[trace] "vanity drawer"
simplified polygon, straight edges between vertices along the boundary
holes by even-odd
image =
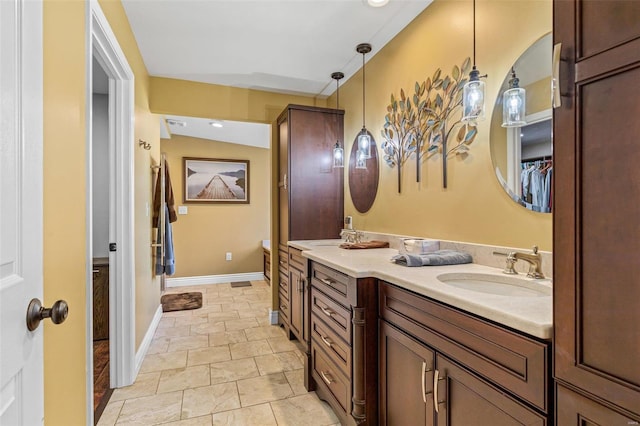
[[[346,342],[350,343],[352,330],[351,323],[351,312],[317,289],[312,287],[311,296],[311,314],[323,319],[332,331]]]
[[[279,274],[279,290],[282,295],[288,300],[289,300],[289,283],[288,274],[285,274],[281,272]]]
[[[311,334],[313,341],[311,344],[321,346],[327,354],[347,377],[351,375],[351,362],[352,356],[351,347],[345,342],[321,319],[316,314],[311,314]]]
[[[356,279],[348,276],[342,273],[312,261],[311,270],[311,275],[312,285],[320,289],[326,294],[345,306],[356,305]]]
[[[278,263],[279,261],[278,267],[280,271],[281,272],[285,275],[288,275],[288,251],[285,245],[285,249],[281,247],[278,251]]]
[[[548,344],[530,338],[427,298],[410,292],[387,283],[381,283],[379,291],[379,311],[382,318],[411,334],[426,344],[463,364],[481,375],[489,378],[497,384],[505,387],[544,411],[550,409],[547,405],[550,374],[550,348]]]
[[[289,256],[288,261],[289,267],[292,267],[306,274],[307,268],[307,259],[302,256],[302,251],[289,247]]]
[[[323,350],[312,344],[311,352],[312,350],[313,376],[316,382],[325,386],[345,413],[350,413],[351,401],[351,385],[349,381],[330,360]]]

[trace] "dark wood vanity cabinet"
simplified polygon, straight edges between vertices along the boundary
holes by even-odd
[[[380,321],[380,423],[384,425],[547,425],[551,412],[551,378],[549,360],[550,344],[527,337],[382,281],[379,285]]]
[[[343,425],[378,425],[378,417],[377,368],[378,364],[377,323],[377,279],[365,278],[356,279],[319,263],[310,262],[311,297],[310,318],[311,362],[309,368],[319,397],[329,403]]]
[[[270,250],[264,249],[263,247],[263,272],[264,278],[268,285],[269,283],[270,285],[271,277],[271,269]]]
[[[640,5],[638,1],[595,1],[565,0],[554,2],[554,43],[562,43],[559,80],[562,105],[554,109],[554,212],[554,319],[555,335],[554,373],[557,381],[557,421],[559,425],[586,424],[638,424],[640,420],[640,264],[636,259],[640,246],[640,167],[638,136],[640,131]]]
[[[93,340],[100,340],[109,339],[109,263],[108,258],[95,258],[93,264]]]

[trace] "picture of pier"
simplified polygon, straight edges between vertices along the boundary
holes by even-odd
[[[210,159],[200,158],[184,158],[184,202],[201,203],[249,203],[249,160]]]

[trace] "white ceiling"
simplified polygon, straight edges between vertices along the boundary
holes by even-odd
[[[373,51],[365,56],[368,60],[430,4],[434,0],[391,0],[385,7],[370,7],[365,0],[123,0],[123,4],[144,61],[150,75],[268,91],[326,97],[335,91],[335,83],[330,76],[332,72],[343,71],[347,80],[362,66],[362,56],[355,51],[357,44],[365,42],[372,44]]]
[[[271,128],[269,124],[208,119],[168,115],[165,116],[168,129],[171,135],[180,135],[212,140],[222,142],[234,143],[262,148],[269,148],[270,144]],[[222,127],[213,127],[210,123],[215,121],[222,125]],[[166,138],[170,138],[170,134],[164,133],[160,136]],[[161,121],[161,129],[166,128]]]

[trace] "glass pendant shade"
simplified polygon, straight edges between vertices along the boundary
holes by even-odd
[[[365,159],[371,158],[371,139],[368,133],[365,128],[363,128],[357,139],[358,147],[358,152],[361,152]]]
[[[480,80],[473,80],[473,76],[470,81],[466,83],[463,89],[463,116],[462,121],[467,122],[471,122],[480,121],[485,119],[485,83]]]
[[[510,128],[513,127],[520,127],[526,125],[525,116],[525,111],[526,97],[525,89],[517,87],[504,91],[503,98],[503,120],[502,127]]]
[[[341,149],[339,142],[336,142],[335,146],[333,150],[333,168],[343,168],[344,166],[344,152],[342,147]]]
[[[358,149],[357,153],[356,154],[356,164],[355,168],[358,169],[365,169],[367,168],[366,164],[366,160],[365,153]]]

